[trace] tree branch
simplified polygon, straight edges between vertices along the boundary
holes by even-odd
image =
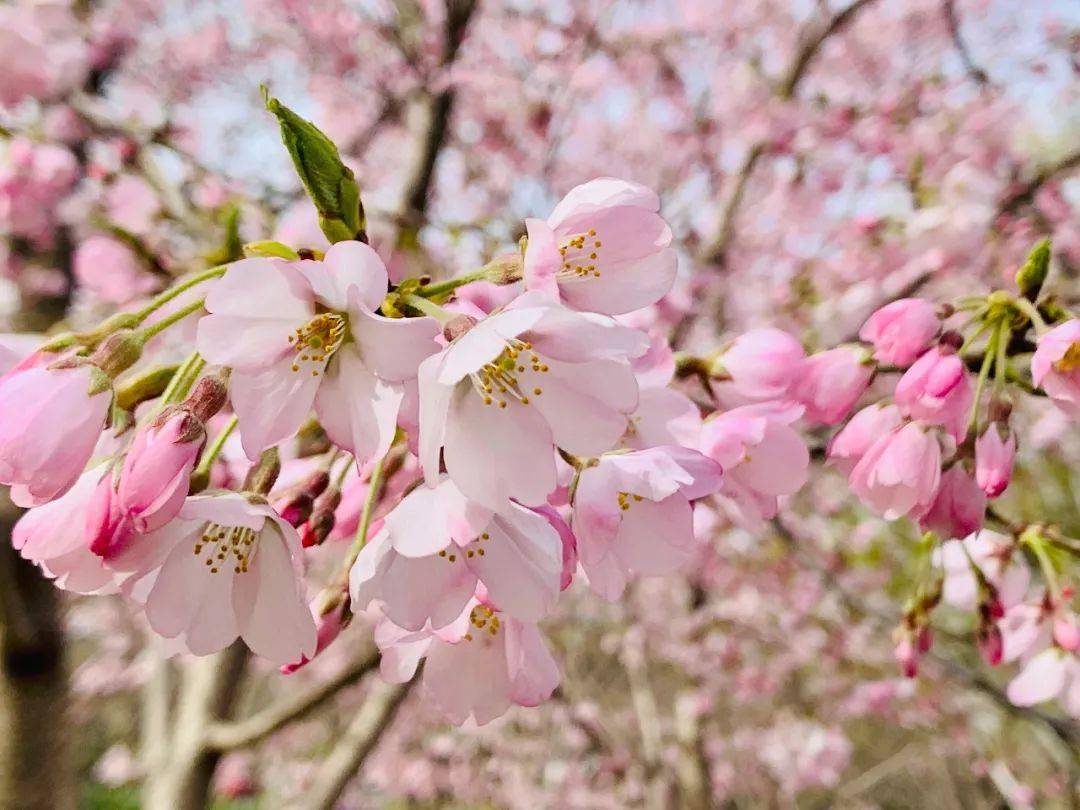
[[[859,11],[875,0],[856,0],[830,17],[823,23],[811,23],[804,27],[798,38],[799,45],[794,56],[775,89],[776,96],[784,100],[792,99],[811,64],[829,38],[844,29],[853,19]],[[716,236],[702,251],[701,260],[708,264],[723,265],[733,237],[735,219],[743,201],[750,178],[769,144],[763,140],[755,143],[750,147],[736,176],[731,193],[723,207]]]
[[[252,746],[294,721],[321,707],[342,690],[356,683],[378,666],[380,658],[378,651],[373,650],[357,656],[340,672],[328,680],[313,685],[305,691],[293,695],[242,720],[212,725],[206,730],[205,741],[207,748],[221,752]]]
[[[1055,179],[1059,176],[1080,168],[1080,149],[1068,154],[1056,162],[1038,171],[1031,179],[1016,186],[1003,198],[999,205],[998,212],[999,216],[1013,213],[1019,208],[1032,202],[1039,189],[1045,184]]]
[[[427,211],[436,163],[440,152],[446,142],[455,99],[455,92],[452,87],[433,94],[424,90],[412,103],[409,110],[409,124],[418,133],[415,154],[404,190],[400,217],[405,227],[417,227],[422,223]],[[443,54],[440,65],[444,72],[455,61],[467,31],[468,25],[478,4],[478,0],[446,0],[447,18]]]
[[[955,6],[955,0],[943,0],[942,9],[954,46],[960,57],[968,76],[982,88],[990,84],[989,74],[975,63],[962,37],[958,15]]]
[[[398,709],[420,677],[419,670],[412,680],[404,684],[389,684],[377,681],[343,736],[323,763],[313,782],[313,790],[307,803],[301,806],[307,810],[332,810],[341,794],[391,724]]]

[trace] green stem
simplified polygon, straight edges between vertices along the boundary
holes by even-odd
[[[205,361],[198,352],[193,352],[181,365],[172,378],[168,386],[163,393],[161,399],[161,404],[165,406],[181,400],[188,392],[205,365]]]
[[[342,571],[348,572],[366,543],[375,505],[382,489],[387,453],[377,462],[372,471],[369,480],[369,488],[361,514],[354,540],[345,557]]]
[[[217,435],[213,441],[208,447],[201,458],[197,469],[194,475],[201,476],[208,476],[212,465],[223,449],[226,442],[237,426],[238,422],[238,418],[234,415]]]
[[[1052,597],[1056,601],[1060,592],[1056,572],[1052,562],[1043,545],[1043,540],[1041,535],[1036,543],[1029,540],[1028,545],[1032,550],[1038,560]]]
[[[985,351],[982,364],[979,371],[969,423],[969,429],[973,430],[977,429],[977,421],[982,392],[995,358],[997,345],[1000,338],[1002,323],[998,322],[994,326]]]
[[[436,297],[451,292],[464,285],[485,279],[486,269],[481,269],[471,273],[427,285],[417,289],[416,295],[425,298]]]
[[[971,346],[987,329],[991,328],[992,324],[985,321],[982,325],[966,339],[961,347],[958,351],[959,355],[964,355]]]
[[[443,324],[447,323],[456,316],[452,313],[448,312],[438,305],[416,294],[404,294],[400,299],[402,303],[420,312],[433,318]]]
[[[200,272],[181,280],[175,285],[163,291],[153,298],[141,309],[134,314],[140,322],[162,306],[171,301],[189,289],[208,280],[219,277],[226,272],[227,266],[217,266]]]
[[[1041,335],[1048,330],[1048,326],[1036,306],[1025,298],[1016,298],[1012,302],[1031,322],[1035,329],[1037,335]]]
[[[159,334],[189,315],[199,310],[203,309],[205,298],[200,299],[172,313],[142,330],[141,335],[144,341],[146,341]]]
[[[1008,373],[1008,345],[1011,340],[1012,334],[1011,327],[1004,321],[1001,326],[997,341],[997,350],[994,371],[994,389],[995,395],[1000,396],[1005,386]]]

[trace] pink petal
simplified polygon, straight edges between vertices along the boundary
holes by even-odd
[[[293,435],[308,417],[323,376],[314,376],[304,368],[299,372],[292,371],[293,357],[287,356],[262,371],[234,371],[230,381],[230,396],[233,407],[239,419],[239,428],[245,454],[254,462],[263,450]]]
[[[396,421],[402,397],[402,386],[387,382],[373,375],[352,347],[344,347],[331,359],[315,398],[315,408],[321,424],[332,442],[354,454],[358,466],[385,455],[393,440],[396,430]]]
[[[351,328],[365,365],[381,378],[393,382],[405,381],[416,377],[418,367],[425,359],[438,352],[439,346],[434,340],[440,332],[439,324],[433,318],[388,318],[365,311],[351,315]]]

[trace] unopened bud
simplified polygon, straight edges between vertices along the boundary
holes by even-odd
[[[939,340],[939,345],[943,348],[949,348],[957,352],[964,344],[964,339],[962,334],[955,330],[948,330],[942,334]]]
[[[993,623],[980,625],[977,635],[978,648],[981,655],[988,665],[996,666],[1001,663],[1003,656],[1003,636],[997,624]]]
[[[228,391],[227,376],[223,373],[207,375],[199,380],[187,398],[181,405],[183,409],[188,411],[204,422],[208,421],[213,416],[224,406],[228,398]]]
[[[1051,242],[1050,238],[1045,238],[1036,244],[1029,254],[1025,262],[1016,274],[1015,280],[1021,295],[1033,302],[1037,299],[1048,274],[1051,255]]]
[[[112,334],[103,342],[90,358],[92,363],[111,379],[114,379],[137,362],[141,356],[144,341],[138,333],[132,330],[123,330]]]
[[[268,494],[276,482],[281,470],[280,454],[276,447],[271,447],[263,452],[259,459],[249,472],[245,480],[243,490],[262,495]]]
[[[331,489],[319,497],[312,515],[301,532],[301,539],[303,547],[307,548],[322,544],[332,531],[336,523],[336,512],[341,500],[341,492],[337,489]]]
[[[443,327],[443,335],[447,341],[451,342],[473,328],[478,322],[476,318],[464,314],[460,314],[450,319]]]

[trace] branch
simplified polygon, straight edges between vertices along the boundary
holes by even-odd
[[[403,195],[401,216],[406,225],[417,226],[422,222],[427,210],[435,168],[439,154],[447,138],[455,97],[453,87],[434,94],[424,92],[414,104],[412,110],[418,135],[416,152]],[[446,0],[447,16],[443,56],[440,65],[444,72],[456,59],[478,0]]]
[[[329,680],[315,684],[305,691],[295,694],[244,719],[230,723],[218,723],[206,729],[205,744],[210,749],[222,752],[252,746],[294,721],[321,707],[343,689],[354,684],[379,665],[380,656],[377,651],[369,651],[355,657],[343,670]]]
[[[954,0],[943,0],[942,8],[953,44],[960,57],[968,76],[981,87],[985,87],[990,84],[989,74],[975,63],[961,35],[960,24]]]
[[[784,100],[792,99],[811,64],[827,40],[847,26],[859,11],[875,0],[855,0],[826,20],[824,24],[809,23],[798,36],[799,45],[792,60],[775,89],[775,95]],[[748,183],[760,159],[768,146],[768,141],[763,140],[755,143],[749,149],[736,177],[734,187],[722,210],[716,237],[702,251],[701,260],[708,264],[723,265],[734,233],[734,222],[743,200]]]
[[[1080,168],[1080,149],[1068,154],[1056,162],[1038,171],[1032,179],[1017,186],[1003,198],[999,205],[998,212],[999,216],[1013,213],[1019,208],[1032,202],[1039,189],[1045,184],[1055,179],[1059,176]]]
[[[310,810],[332,810],[341,794],[391,724],[398,709],[420,677],[419,671],[412,680],[404,684],[389,684],[379,681],[373,684],[371,691],[345,733],[324,761],[313,782],[313,789],[309,801],[301,807]]]
[[[779,97],[786,100],[792,98],[812,62],[828,39],[848,25],[859,11],[874,0],[855,0],[827,20],[824,25],[815,30],[815,26],[809,24],[799,35],[799,47],[776,91]]]

